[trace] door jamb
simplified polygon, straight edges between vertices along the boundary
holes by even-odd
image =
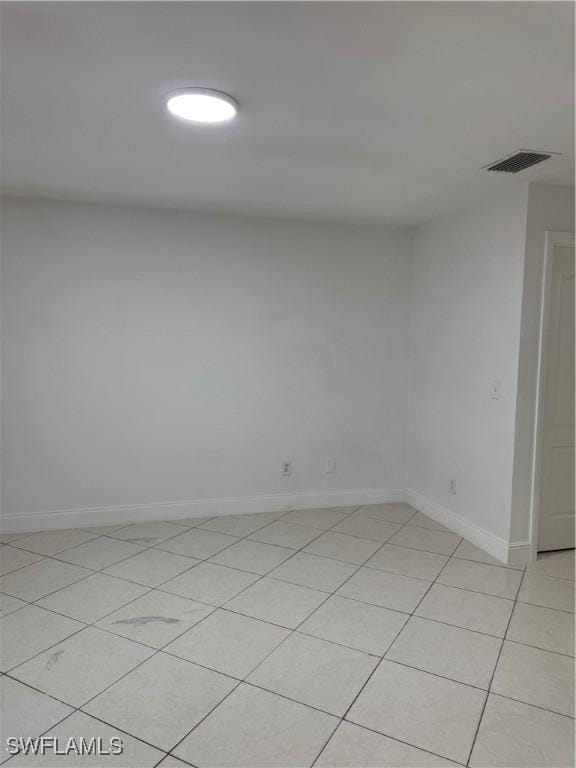
[[[538,548],[538,540],[542,459],[542,440],[544,421],[545,379],[548,350],[548,333],[550,318],[551,292],[551,276],[554,248],[558,246],[575,247],[575,234],[571,232],[548,230],[545,234],[545,244],[543,264],[539,332],[537,382],[535,409],[536,413],[533,443],[532,483],[530,505],[530,561],[536,560]]]

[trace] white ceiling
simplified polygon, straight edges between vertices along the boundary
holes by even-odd
[[[528,180],[568,184],[573,180],[573,4],[568,2],[338,3],[326,2],[24,3],[2,3],[3,181],[7,193],[292,216],[369,218],[408,225]],[[241,101],[240,119],[223,127],[196,127],[175,120],[164,111],[164,95],[171,90],[194,85],[223,89]],[[480,171],[482,166],[520,148],[558,151],[564,156],[512,177]]]

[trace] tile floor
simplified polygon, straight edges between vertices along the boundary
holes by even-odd
[[[384,505],[184,520],[3,536],[1,545],[0,612],[2,715],[0,763],[7,765],[145,767],[306,766],[444,766],[561,768],[574,765],[574,551],[545,554],[526,569],[506,567],[406,504]],[[124,754],[110,757],[9,756],[4,746],[7,736],[120,737]]]

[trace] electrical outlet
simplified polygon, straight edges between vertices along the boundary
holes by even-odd
[[[281,475],[284,476],[291,476],[292,474],[292,462],[290,461],[284,461],[281,466]]]
[[[335,473],[336,471],[336,459],[333,457],[331,457],[326,459],[325,464],[325,473]]]
[[[452,476],[449,480],[449,492],[452,494],[456,494],[456,478]]]
[[[496,379],[492,381],[490,391],[490,397],[493,399],[500,399],[501,395],[501,380]]]

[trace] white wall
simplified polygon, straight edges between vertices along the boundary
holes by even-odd
[[[7,200],[3,212],[3,272],[4,516],[42,511],[306,491],[403,487],[403,448],[407,366],[410,259],[408,234],[376,227],[323,224],[26,200]],[[294,461],[293,478],[280,477],[281,461]],[[337,474],[324,473],[325,458],[337,458]]]
[[[521,186],[492,202],[433,220],[411,234],[372,226],[327,224],[30,200],[6,200],[3,206],[3,514],[15,528],[42,527],[31,513],[42,512],[47,526],[78,524],[77,516],[49,516],[48,511],[108,507],[116,520],[117,507],[239,497],[249,510],[287,504],[358,503],[399,497],[409,488],[409,500],[497,554],[528,541],[543,253],[546,230],[574,230],[573,189],[543,185]],[[502,380],[501,400],[489,398],[493,379]],[[293,477],[280,477],[281,461],[294,461]],[[326,458],[336,457],[337,473],[325,474]],[[457,477],[457,495],[448,493],[451,476]],[[161,517],[163,511],[150,507],[148,517]],[[221,511],[243,507],[225,502]],[[129,519],[147,510],[127,510]]]
[[[526,252],[524,277],[517,403],[515,453],[511,525],[510,536],[512,542],[524,543],[529,541],[534,451],[534,437],[537,389],[542,289],[546,231],[574,232],[574,189],[562,186],[532,184],[529,191],[526,242]]]
[[[413,255],[411,342],[407,451],[407,488],[419,494],[412,500],[453,513],[453,520],[466,536],[478,529],[481,545],[507,543],[509,535],[518,360],[528,187],[520,186],[485,205],[443,216],[420,227],[414,232]],[[491,382],[501,380],[501,400],[490,398]],[[449,493],[449,477],[456,477],[457,495]]]

